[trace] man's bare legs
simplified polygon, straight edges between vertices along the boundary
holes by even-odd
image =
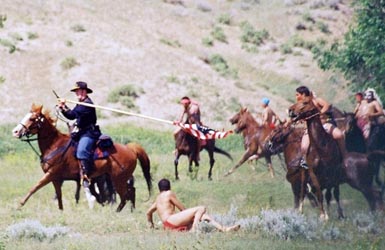
[[[207,214],[206,213],[206,207],[202,206],[196,206],[198,207],[189,208],[182,211],[178,213],[172,215],[168,217],[167,221],[172,224],[176,226],[189,226],[192,222],[192,226],[191,231],[196,231],[198,227],[200,221],[204,220],[209,222],[220,231],[222,232],[235,231],[239,229],[241,225],[230,226],[232,227],[226,227],[220,224],[214,220]]]

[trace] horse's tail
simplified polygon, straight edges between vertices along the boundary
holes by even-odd
[[[214,148],[214,152],[222,154],[226,156],[230,159],[233,160],[232,156],[227,152],[215,146]]]
[[[140,145],[136,143],[128,143],[126,146],[135,151],[136,154],[141,166],[147,185],[149,193],[149,196],[151,196],[152,188],[152,179],[150,171],[150,160],[144,148]]]

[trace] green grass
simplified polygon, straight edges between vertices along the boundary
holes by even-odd
[[[89,210],[82,191],[80,203],[76,205],[74,197],[75,186],[74,182],[65,182],[63,186],[64,211],[57,210],[57,202],[53,200],[54,190],[51,184],[44,187],[33,195],[23,208],[18,208],[18,202],[43,175],[38,158],[26,144],[9,137],[10,127],[0,129],[1,142],[14,146],[9,152],[2,152],[0,160],[0,174],[2,181],[0,188],[0,214],[2,219],[0,223],[0,249],[157,249],[340,249],[344,248],[359,249],[385,249],[385,226],[383,214],[377,217],[378,228],[381,233],[359,231],[356,221],[358,214],[368,215],[367,206],[361,194],[346,185],[341,186],[341,196],[347,219],[338,221],[336,207],[332,203],[329,222],[319,224],[320,239],[307,240],[300,237],[284,240],[259,230],[249,231],[243,229],[236,233],[188,233],[166,232],[159,228],[154,230],[147,228],[145,213],[156,195],[151,196],[150,201],[146,201],[148,196],[145,183],[141,171],[135,171],[137,194],[137,207],[132,214],[126,206],[120,214],[115,212],[116,206],[95,206],[93,210]],[[270,211],[274,213],[292,208],[293,200],[289,183],[285,179],[285,172],[276,156],[273,161],[277,176],[271,179],[263,160],[252,164],[244,164],[233,174],[227,177],[222,176],[241,157],[243,150],[241,135],[232,135],[217,142],[219,147],[231,153],[234,158],[234,163],[221,155],[215,155],[216,162],[213,171],[213,181],[207,181],[208,165],[208,157],[206,152],[201,152],[201,166],[194,169],[197,179],[192,179],[187,170],[187,157],[181,157],[179,164],[180,181],[174,181],[173,149],[174,143],[171,133],[149,130],[121,124],[113,127],[102,128],[103,132],[108,133],[118,142],[136,141],[143,145],[150,155],[155,191],[157,181],[164,176],[172,180],[172,188],[187,207],[203,204],[207,206],[210,213],[225,219],[230,217],[230,213],[235,207],[237,220],[251,221],[251,218],[260,216],[262,211]],[[38,221],[45,228],[52,229],[58,226],[68,229],[68,233],[55,238],[39,240],[37,236],[14,239],[6,233],[10,226],[14,226],[29,220]],[[318,211],[305,202],[305,219],[318,218]],[[160,221],[155,214],[155,222]]]

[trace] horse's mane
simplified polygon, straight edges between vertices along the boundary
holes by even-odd
[[[41,113],[47,120],[51,125],[55,126],[56,124],[57,119],[52,118],[49,109],[43,109],[43,105],[33,104],[32,103],[31,112],[37,113]]]

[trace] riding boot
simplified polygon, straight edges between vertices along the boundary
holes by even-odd
[[[90,209],[91,207],[91,210],[94,206],[94,203],[96,199],[91,193],[90,188],[90,180],[88,176],[89,175],[91,171],[94,163],[88,160],[81,160],[80,163],[81,163],[82,181],[83,186],[88,203]]]
[[[307,157],[303,156],[302,156],[299,163],[300,167],[301,167],[307,170],[309,168],[305,158]]]

